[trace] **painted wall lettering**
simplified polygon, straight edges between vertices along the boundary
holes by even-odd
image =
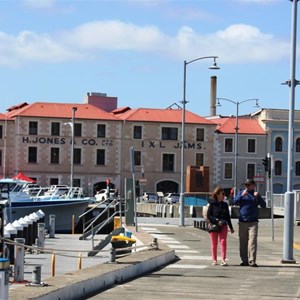
[[[22,137],[22,143],[29,144],[40,144],[59,145],[63,145],[67,143],[70,144],[72,143],[72,139],[67,139],[63,137],[32,137],[26,136],[28,137]],[[99,142],[102,146],[106,146],[111,147],[113,146],[113,140],[106,140],[108,139],[101,140],[97,143],[97,139],[89,139],[85,138],[81,139],[77,136],[74,141],[74,144],[78,145],[91,146],[97,146]]]

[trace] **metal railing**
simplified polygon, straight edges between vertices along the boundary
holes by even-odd
[[[120,220],[120,227],[122,227],[122,216],[126,211],[125,203],[126,204],[125,199],[117,198],[110,201],[112,202],[107,203],[108,200],[103,200],[96,204],[91,208],[78,217],[82,220],[83,228],[83,232],[79,239],[80,240],[84,240],[91,239],[93,252],[96,248],[100,251],[107,244],[101,243],[95,246],[95,235],[102,229],[107,225],[114,220],[115,216],[119,216]],[[98,213],[92,218],[86,219],[88,214],[93,214],[93,212],[100,208],[104,209],[98,214]],[[100,223],[100,218],[102,218],[107,213],[107,217]],[[113,208],[114,212],[112,214],[111,211]],[[124,205],[124,211],[122,208]],[[103,245],[100,247],[99,245]]]

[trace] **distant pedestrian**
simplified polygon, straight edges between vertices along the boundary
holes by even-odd
[[[239,244],[240,256],[242,261],[240,265],[243,266],[248,266],[257,267],[256,261],[257,253],[258,222],[258,205],[263,208],[265,208],[266,204],[259,193],[255,191],[256,184],[254,180],[248,179],[245,183],[245,189],[239,192],[233,200],[233,204],[236,205],[236,204],[240,206],[239,213]]]
[[[119,192],[117,188],[115,191],[114,197],[117,198],[118,198],[119,194]]]
[[[212,264],[217,266],[217,260],[218,238],[220,242],[221,254],[221,266],[228,266],[226,261],[227,257],[227,245],[228,225],[232,234],[234,231],[231,221],[228,204],[224,202],[225,196],[224,190],[220,187],[216,187],[212,194],[212,198],[209,205],[207,212],[207,217],[210,223],[209,226],[210,242],[211,240]],[[212,227],[216,228],[216,231],[210,231]]]

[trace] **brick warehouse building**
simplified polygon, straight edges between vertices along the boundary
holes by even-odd
[[[180,190],[180,174],[181,132],[182,110],[178,108],[154,109],[141,108],[137,109],[132,109],[128,107],[117,108],[117,97],[108,97],[104,94],[96,93],[88,93],[83,104],[35,102],[29,105],[25,102],[9,108],[7,114],[0,114],[0,172],[5,177],[11,177],[21,172],[34,179],[42,186],[48,186],[52,184],[70,184],[71,171],[72,133],[71,119],[74,107],[76,108],[74,133],[75,137],[74,154],[74,186],[82,186],[88,195],[93,195],[95,191],[106,186],[106,180],[110,179],[111,184],[123,195],[125,178],[131,178],[130,165],[130,149],[133,145],[135,152],[135,165],[136,179],[144,178],[144,191],[150,191],[175,192]],[[185,153],[186,165],[199,167],[205,165],[209,171],[209,178],[213,178],[214,160],[213,139],[215,128],[214,123],[186,110],[186,149]],[[209,180],[210,191],[212,188],[212,180]]]

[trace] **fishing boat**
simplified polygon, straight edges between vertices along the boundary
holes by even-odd
[[[82,188],[77,187],[59,186],[53,186],[49,188],[35,187],[28,188],[28,182],[16,179],[0,179],[0,188],[2,200],[7,200],[6,212],[9,223],[26,216],[39,210],[43,211],[45,215],[45,223],[46,229],[49,229],[49,223],[50,215],[55,215],[55,231],[67,233],[72,231],[72,226],[79,223],[79,216],[84,213],[88,206],[88,205],[94,201],[89,197],[84,197]]]

